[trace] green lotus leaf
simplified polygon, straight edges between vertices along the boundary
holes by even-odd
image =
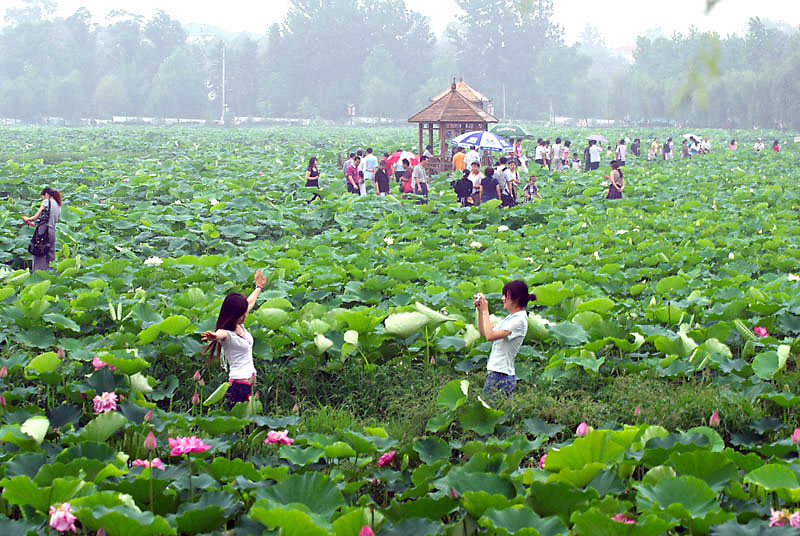
[[[492,529],[499,535],[557,536],[569,534],[569,530],[560,519],[555,517],[547,519],[540,518],[531,510],[520,505],[516,505],[505,509],[490,509],[485,512],[478,522],[481,526]]]
[[[113,365],[120,372],[130,375],[136,374],[141,372],[149,367],[151,364],[141,357],[137,357],[124,351],[113,351],[115,352],[102,354],[99,358],[110,365]]]
[[[548,328],[549,332],[561,345],[568,346],[577,346],[585,343],[589,341],[589,337],[587,333],[581,325],[570,322],[562,322],[557,324],[553,325]]]
[[[449,460],[451,453],[451,447],[443,440],[435,436],[427,436],[416,439],[413,444],[413,449],[419,454],[421,462],[428,464],[432,464],[440,460]]]
[[[190,320],[186,317],[182,315],[172,315],[165,319],[158,325],[160,330],[165,333],[172,336],[176,336],[191,332],[194,328]]]
[[[61,329],[70,330],[76,332],[80,332],[81,330],[79,325],[75,321],[70,318],[68,318],[61,314],[55,313],[47,313],[42,316],[42,319],[56,326]]]
[[[277,330],[284,326],[289,318],[289,313],[281,309],[275,308],[270,308],[260,307],[254,315],[255,319],[262,325],[268,329]]]
[[[591,463],[598,463],[611,466],[621,460],[627,447],[613,440],[612,432],[605,430],[595,430],[590,432],[584,437],[576,438],[572,444],[548,453],[547,460],[547,469],[556,472],[563,468],[572,469],[579,469]]]
[[[671,292],[675,290],[679,290],[685,288],[687,284],[686,280],[681,276],[675,275],[677,276],[671,276],[661,279],[656,286],[656,292],[663,295]]]
[[[780,353],[776,351],[769,351],[759,353],[753,358],[752,365],[753,370],[757,376],[763,379],[770,379],[778,372],[784,369],[788,356],[788,352],[784,352]]]
[[[736,467],[723,453],[703,450],[671,454],[669,461],[670,465],[674,468],[678,475],[690,475],[699,478],[708,484],[710,488],[718,492],[722,490],[731,480],[738,480],[739,475]]]
[[[105,506],[89,507],[81,507],[77,509],[76,515],[83,525],[94,531],[103,528],[109,536],[139,536],[176,535],[177,531],[163,517],[154,515],[150,512],[141,512],[133,508],[119,505],[109,508]]]
[[[576,309],[580,312],[583,311],[591,311],[603,314],[608,312],[615,307],[614,301],[606,297],[601,297],[584,302],[578,305]]]
[[[209,406],[218,402],[222,400],[227,392],[229,386],[229,382],[223,382],[209,395],[203,403],[204,406]]]
[[[336,484],[325,475],[317,472],[307,472],[309,473],[291,475],[285,480],[273,486],[260,491],[258,496],[270,500],[275,504],[290,507],[294,504],[300,504],[306,507],[309,511],[328,519],[337,509],[345,504],[344,497]]]
[[[437,404],[444,408],[454,410],[460,407],[466,403],[470,383],[466,380],[453,380],[441,388],[437,396]]]
[[[678,522],[670,521],[654,515],[641,515],[635,517],[635,523],[629,524],[613,520],[611,515],[603,513],[594,507],[582,512],[577,512],[572,516],[573,528],[577,536],[661,536],[676,526]]]
[[[402,338],[406,338],[419,331],[430,322],[430,318],[426,315],[415,311],[413,312],[396,313],[388,316],[385,320],[385,327],[384,332],[389,335],[394,335]]]
[[[237,511],[241,508],[240,503],[229,493],[222,491],[211,491],[202,494],[199,500],[195,502],[186,502],[182,504],[176,514],[167,518],[171,525],[175,525],[183,533],[196,534],[210,532],[220,527]]]
[[[35,416],[29,418],[21,425],[20,430],[32,438],[39,445],[41,444],[49,428],[50,423],[46,416]]]
[[[644,484],[639,484],[635,486],[639,493],[637,497],[637,508],[641,511],[649,511],[655,513],[665,511],[687,523],[692,520],[705,518],[707,514],[720,511],[720,507],[716,499],[716,493],[702,480],[693,476],[681,476],[674,479],[664,478],[654,485]]]
[[[459,422],[464,429],[471,430],[481,435],[488,435],[493,433],[496,425],[504,414],[503,410],[496,410],[489,407],[477,400],[473,400],[468,402],[462,407]]]
[[[45,352],[33,358],[26,366],[26,370],[33,370],[40,374],[43,374],[55,371],[61,363],[61,360],[55,352]]]

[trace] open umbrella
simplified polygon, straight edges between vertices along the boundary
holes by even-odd
[[[608,141],[604,136],[595,134],[587,137],[587,140],[593,140],[597,142],[605,143],[609,142]]]
[[[473,146],[481,150],[499,152],[509,152],[514,149],[509,142],[501,136],[487,131],[473,131],[461,135],[451,140],[450,145],[468,148]]]
[[[689,133],[683,135],[683,138],[688,139],[693,138],[697,140],[701,140],[701,136],[695,134]]]
[[[490,128],[491,133],[497,134],[507,138],[512,138],[516,139],[523,138],[529,138],[532,136],[524,130],[521,126],[512,124],[497,124]]]
[[[400,161],[404,159],[409,159],[410,165],[415,166],[419,163],[419,157],[415,154],[411,152],[407,151],[397,151],[385,159],[388,165],[393,165]]]

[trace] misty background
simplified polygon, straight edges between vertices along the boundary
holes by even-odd
[[[606,45],[607,37],[587,23],[575,44],[567,45],[564,28],[555,22],[553,0],[461,0],[458,18],[437,38],[428,17],[409,9],[405,0],[291,0],[286,16],[260,33],[227,34],[210,25],[183,25],[163,10],[147,17],[121,10],[95,14],[82,7],[68,16],[57,15],[57,1],[26,0],[6,10],[0,32],[0,117],[36,122],[47,116],[73,120],[119,116],[219,119],[222,113],[222,77],[224,54],[226,117],[292,117],[343,120],[354,107],[356,115],[404,120],[425,106],[457,76],[493,100],[495,116],[544,122],[554,116],[660,122],[670,120],[705,126],[800,128],[800,105],[796,88],[800,75],[800,31],[786,22],[752,17],[742,32],[723,36],[694,29],[664,37],[658,32],[642,32],[629,50]]]

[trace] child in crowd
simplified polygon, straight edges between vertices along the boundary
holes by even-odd
[[[578,152],[573,152],[572,157],[572,162],[571,160],[573,170],[580,171],[581,169],[581,161],[578,156]]]
[[[529,183],[525,186],[523,190],[525,197],[524,202],[527,203],[533,200],[534,197],[543,198],[539,192],[538,187],[536,183],[536,176],[532,174],[529,178]]]

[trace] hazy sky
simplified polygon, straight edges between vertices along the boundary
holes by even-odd
[[[724,36],[730,33],[742,32],[748,19],[755,16],[784,20],[794,26],[800,26],[800,0],[722,0],[709,15],[705,15],[705,0],[555,0],[555,19],[565,30],[567,44],[577,41],[587,22],[591,22],[605,35],[607,44],[616,47],[634,44],[636,36],[646,31],[661,28],[664,34],[687,30],[691,24],[702,30],[714,30]],[[58,15],[69,15],[82,6],[86,6],[100,23],[110,9],[117,8],[148,16],[160,9],[184,23],[201,23],[215,25],[228,32],[247,31],[263,35],[272,22],[281,20],[290,4],[289,0],[201,0],[57,0],[59,7]],[[456,0],[406,0],[408,7],[429,17],[438,35],[460,12]],[[0,0],[0,14],[7,8],[21,5],[23,0]]]

